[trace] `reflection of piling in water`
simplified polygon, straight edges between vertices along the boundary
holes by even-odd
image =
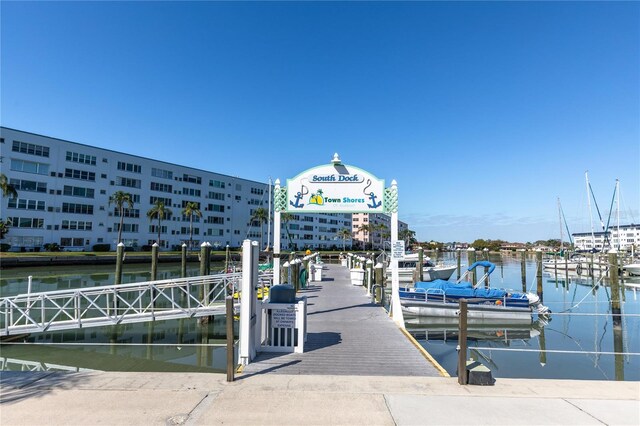
[[[116,346],[118,335],[118,326],[113,325],[115,326],[109,326],[109,339],[110,345],[109,349],[111,355],[116,355],[117,353],[117,344]]]
[[[146,351],[146,359],[151,360],[153,360],[153,345],[152,347],[153,341],[154,327],[155,321],[149,321],[147,325],[147,333],[146,344],[147,342]]]
[[[540,333],[538,337],[539,345],[540,349],[539,358],[540,365],[543,367],[545,366],[547,362],[546,348],[545,331],[543,326],[539,329]]]
[[[117,246],[116,255],[116,270],[114,280],[114,284],[121,284],[122,278],[122,267],[123,261],[124,245],[121,241]]]
[[[614,351],[615,379],[618,381],[624,381],[624,357],[623,353],[624,351],[623,332],[622,323],[618,317],[618,322],[614,319],[613,335],[614,341]]]
[[[526,253],[524,249],[521,249],[521,269],[522,287],[522,291],[525,292],[527,291],[526,280]]]

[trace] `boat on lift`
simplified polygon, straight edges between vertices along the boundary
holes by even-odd
[[[423,256],[423,281],[444,280],[448,280],[453,274],[457,267],[455,264],[439,263],[433,262],[431,258],[427,256]],[[403,258],[398,260],[398,267],[399,283],[413,283],[419,260],[419,256],[418,253],[406,253]],[[387,267],[387,276],[391,278],[391,269]]]

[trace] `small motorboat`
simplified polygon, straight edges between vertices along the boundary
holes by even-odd
[[[399,295],[403,311],[407,316],[448,317],[459,317],[459,299],[467,299],[468,319],[531,320],[534,311],[540,315],[549,314],[550,310],[542,304],[538,295],[530,292],[525,293],[505,289],[485,288],[480,286],[495,269],[495,265],[487,261],[479,261],[470,266],[462,277],[455,283],[443,280],[437,280],[429,282],[418,282],[411,288],[401,289]],[[484,267],[488,270],[474,287],[471,282],[464,281],[470,272],[479,266]]]
[[[630,276],[640,276],[640,263],[632,263],[623,266],[623,270]]]
[[[431,281],[439,279],[444,280],[448,280],[457,268],[456,264],[435,263],[427,256],[423,256],[423,281]],[[407,253],[402,259],[398,260],[398,274],[400,283],[414,283],[414,275],[417,269],[416,265],[419,261],[417,253]],[[391,269],[387,267],[387,277],[391,278]]]

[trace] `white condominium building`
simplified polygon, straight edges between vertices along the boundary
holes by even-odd
[[[114,251],[120,225],[120,211],[108,200],[117,190],[130,193],[135,205],[123,211],[122,238],[124,245],[138,250],[157,241],[159,228],[162,249],[176,249],[189,240],[190,221],[182,212],[187,203],[195,202],[203,217],[193,217],[193,245],[208,241],[215,247],[239,247],[245,238],[261,241],[263,249],[272,238],[267,235],[268,225],[250,220],[258,207],[267,209],[269,189],[268,184],[123,153],[4,127],[0,127],[0,144],[1,170],[18,193],[18,198],[2,197],[0,217],[10,223],[9,231],[1,242],[10,245],[12,251],[41,250],[46,243],[55,243],[69,250],[92,250],[95,244],[108,244]],[[351,229],[351,214],[306,214],[293,216],[282,228],[282,246],[284,250],[309,248],[324,249],[341,246],[337,232],[344,228]],[[172,214],[158,224],[157,219],[149,220],[147,213],[157,201],[162,201]]]
[[[594,249],[598,251],[606,250],[611,248],[615,248],[621,250],[630,251],[632,247],[636,248],[640,247],[640,225],[636,224],[621,225],[618,230],[617,226],[611,227],[608,232],[594,232],[576,233],[572,234],[574,245],[577,250],[581,250],[590,251]]]

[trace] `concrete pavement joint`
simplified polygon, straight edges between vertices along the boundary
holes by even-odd
[[[392,420],[395,426],[397,426],[397,423],[392,411],[389,405],[388,399],[386,394],[382,394],[383,399],[388,412],[389,412],[390,417]]]
[[[562,401],[566,402],[592,418],[600,423],[604,424],[602,425],[607,425],[607,423],[606,423],[594,416],[590,413],[584,410],[578,406],[574,404],[568,400],[564,398],[561,398]]]
[[[220,393],[220,391],[214,393],[212,392],[207,393],[196,405],[193,410],[190,411],[182,423],[174,423],[177,424],[183,424],[189,426],[196,425],[198,420],[202,414],[206,412],[213,403],[213,402]]]

